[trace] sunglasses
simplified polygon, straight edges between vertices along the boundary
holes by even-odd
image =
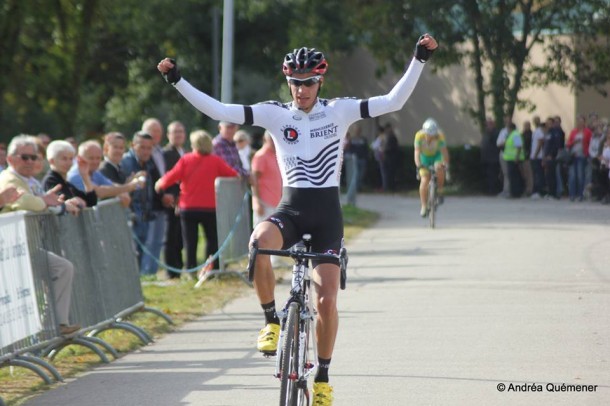
[[[36,161],[38,160],[38,156],[36,155],[24,154],[20,154],[22,155],[17,155],[19,156],[21,160],[26,161],[30,160],[32,161]]]
[[[319,76],[315,76],[304,79],[299,79],[291,77],[287,77],[288,83],[297,87],[301,87],[299,86],[303,85],[306,87],[310,87],[320,82],[322,77],[323,76],[317,75]]]

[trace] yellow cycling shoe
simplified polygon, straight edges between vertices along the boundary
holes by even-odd
[[[331,406],[333,402],[333,398],[332,394],[333,388],[328,383],[322,382],[314,382],[313,389],[313,399],[312,406]]]
[[[270,323],[260,330],[259,335],[257,341],[257,348],[260,352],[269,353],[274,353],[277,351],[278,339],[279,339],[280,327],[278,324]]]

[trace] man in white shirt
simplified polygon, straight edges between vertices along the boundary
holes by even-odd
[[[545,128],[545,124],[541,123],[539,116],[535,116],[533,120],[535,127],[536,127],[532,135],[532,145],[529,159],[533,174],[533,189],[531,197],[533,199],[539,199],[543,193],[544,185],[544,173],[542,165],[542,161],[544,157],[544,152]]]

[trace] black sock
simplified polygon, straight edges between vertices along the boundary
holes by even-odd
[[[276,313],[275,302],[276,301],[272,301],[272,302],[265,304],[261,305],[263,309],[265,317],[266,323],[267,324],[272,323],[280,325],[279,324],[280,322],[278,317]]]
[[[329,381],[328,372],[330,365],[331,359],[325,359],[318,357],[318,363],[319,363],[316,375],[314,379],[314,382],[324,382],[328,383]]]

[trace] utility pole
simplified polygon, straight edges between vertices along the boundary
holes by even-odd
[[[233,38],[234,30],[234,0],[224,0],[223,15],[223,30],[222,53],[222,65],[221,88],[221,101],[224,103],[231,103],[233,96],[233,90],[232,86],[233,82],[233,46],[234,42]]]
[[[213,90],[212,95],[215,99],[220,100],[220,77],[221,79],[220,70],[220,14],[220,7],[214,6],[212,10],[212,82]]]

